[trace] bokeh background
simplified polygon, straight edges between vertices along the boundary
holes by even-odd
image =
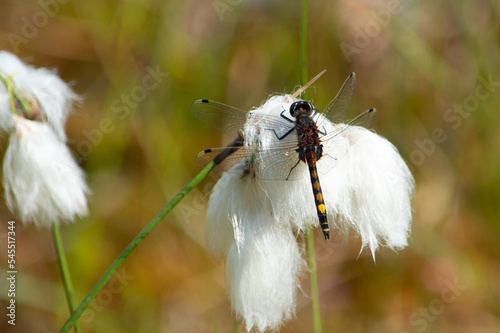
[[[500,102],[500,2],[494,0],[470,1],[343,0],[339,1],[308,1],[308,70],[310,78],[325,68],[329,71],[309,90],[309,97],[319,109],[328,103],[351,71],[358,73],[358,85],[349,114],[351,118],[369,107],[376,107],[379,113],[373,128],[394,143],[414,174],[417,186],[413,202],[414,213],[410,246],[399,252],[380,250],[375,264],[366,250],[359,255],[360,243],[354,236],[345,241],[337,234],[325,244],[318,229],[316,246],[322,319],[325,332],[500,332]],[[258,105],[272,93],[292,92],[299,83],[299,49],[300,3],[287,1],[200,0],[178,1],[141,0],[127,1],[0,0],[0,48],[14,53],[33,66],[55,68],[83,99],[66,124],[72,150],[86,172],[92,192],[89,218],[61,228],[78,303],[132,239],[164,205],[200,170],[192,161],[200,150],[225,144],[222,134],[195,119],[188,108],[198,98],[209,98],[245,109]],[[144,240],[84,314],[80,322],[84,332],[244,332],[242,325],[232,315],[224,286],[224,263],[206,252],[204,218],[210,189],[217,179],[215,175],[204,181]],[[10,327],[5,316],[0,320],[1,332],[56,332],[69,317],[50,230],[24,226],[1,202],[0,207],[0,268],[6,272],[6,221],[17,220],[17,326]],[[281,332],[312,332],[308,275],[304,275],[295,319],[285,324]],[[2,277],[0,299],[3,309],[7,299],[6,282]],[[4,154],[5,136],[0,147]]]

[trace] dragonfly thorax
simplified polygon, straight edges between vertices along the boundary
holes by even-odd
[[[290,107],[290,112],[291,116],[296,118],[302,116],[311,116],[314,110],[314,109],[311,103],[306,101],[299,101],[292,103]]]

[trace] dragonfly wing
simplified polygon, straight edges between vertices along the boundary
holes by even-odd
[[[237,108],[232,107],[228,105],[210,100],[202,99],[194,102],[191,107],[193,114],[201,120],[218,130],[231,137],[236,137],[240,129],[244,128],[245,122],[249,126],[257,126],[263,129],[274,130],[277,135],[281,135],[287,132],[294,125],[281,116],[255,113],[253,111],[247,112]]]
[[[248,176],[264,180],[296,180],[302,178],[307,170],[305,163],[299,161],[298,154],[296,151],[297,146],[292,146],[285,147],[283,146],[278,148],[262,149],[247,147],[236,148],[237,150],[225,159],[216,167],[215,171],[237,174],[243,177]],[[203,167],[221,153],[228,148],[211,148],[203,151],[198,154],[195,160],[196,164]]]
[[[239,147],[233,148],[221,147],[219,148],[213,148],[207,149],[199,153],[195,158],[195,162],[198,166],[203,167],[205,166],[221,153],[226,152],[227,149],[234,149],[234,151],[219,164],[216,168],[217,171],[222,172],[226,172],[239,163],[247,156],[247,152],[245,147]]]
[[[191,106],[191,110],[194,115],[209,125],[218,130],[231,137],[237,137],[239,129],[241,129],[245,123],[247,118],[247,112],[237,108],[221,103],[205,99],[201,99],[194,102]]]
[[[288,120],[281,116],[255,113],[251,111],[248,113],[242,110],[217,102],[206,100],[197,100],[191,107],[193,113],[199,118],[213,127],[233,137],[237,135],[240,129],[245,128],[251,139],[244,147],[233,148],[235,151],[222,161],[216,170],[240,174],[244,176],[249,175],[259,179],[274,180],[290,180],[302,178],[302,162],[298,163],[297,143],[296,132],[292,133],[295,123]],[[196,158],[196,163],[203,167],[227,149],[225,148],[213,148],[202,151]],[[286,134],[286,140],[277,140]],[[264,141],[266,146],[271,148],[261,148]]]
[[[330,103],[327,105],[321,113],[323,116],[335,124],[344,122],[345,118],[355,90],[357,81],[356,75],[353,71],[349,76],[344,83],[340,90]]]
[[[339,163],[347,154],[352,145],[356,143],[360,136],[366,132],[359,127],[369,127],[373,122],[376,116],[376,110],[372,108],[364,112],[346,124],[331,124],[328,128],[329,132],[320,138],[324,146],[324,151],[325,161],[321,160],[318,164],[320,173],[327,173]]]
[[[376,114],[376,109],[372,108],[365,111],[359,115],[355,118],[349,121],[345,124],[331,124],[321,127],[319,131],[326,131],[320,137],[320,141],[325,142],[331,140],[337,136],[345,134],[351,131],[356,127],[362,127],[369,128],[374,121]]]
[[[271,133],[277,137],[280,137],[295,127],[295,122],[290,122],[285,118],[280,116],[265,114],[260,114],[250,111],[248,116],[248,120],[246,126],[248,128],[254,127],[264,136],[270,133]],[[282,145],[282,142],[276,142],[277,144]],[[291,136],[296,138],[296,133],[295,136]]]
[[[348,122],[346,125],[351,126],[358,126],[368,128],[372,125],[376,117],[376,109],[374,108],[370,108],[359,115],[355,118]]]
[[[297,180],[303,178],[306,173],[307,175],[307,168],[305,163],[299,160],[298,152],[296,150],[298,145],[286,147],[266,149],[266,150],[260,152],[253,157],[255,162],[257,178],[266,180],[287,181]]]

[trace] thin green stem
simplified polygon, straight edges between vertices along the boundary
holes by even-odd
[[[306,84],[308,78],[307,63],[307,0],[301,0],[301,20],[300,43],[300,82],[302,86]]]
[[[73,298],[73,289],[70,272],[69,271],[60,233],[57,223],[53,223],[52,226],[53,237],[59,264],[60,269],[68,306],[71,314],[75,308]],[[74,326],[77,333],[82,332],[77,322],[75,322]]]
[[[218,164],[211,162],[182,189],[143,229],[132,241],[112,264],[80,304],[67,321],[60,331],[60,333],[64,332],[68,332],[71,327],[76,323],[76,321],[114,274],[132,252],[142,241],[159,223],[181,200],[184,196],[194,188],[199,182],[205,178],[207,174],[215,168]]]
[[[319,296],[317,279],[317,275],[314,246],[314,237],[313,228],[309,227],[306,232],[306,241],[308,260],[309,273],[310,277],[311,299],[313,314],[314,333],[322,333],[322,326],[319,303]],[[302,86],[306,84],[308,75],[307,70],[307,0],[301,0],[301,20],[300,43],[300,78]]]
[[[308,261],[309,273],[310,277],[311,299],[313,313],[314,333],[322,333],[322,325],[320,312],[319,299],[318,285],[317,280],[317,273],[315,257],[314,240],[314,236],[313,227],[308,227],[306,234],[306,241]]]

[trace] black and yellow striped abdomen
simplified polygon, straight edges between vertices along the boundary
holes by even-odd
[[[316,151],[316,147],[305,147],[305,158],[308,164],[313,193],[319,221],[324,235],[325,239],[329,239],[329,225],[327,219],[326,208],[323,196],[316,165],[317,156]]]
[[[327,217],[326,208],[316,166],[316,162],[323,156],[323,147],[319,138],[319,131],[314,121],[308,115],[298,115],[297,120],[298,147],[297,151],[299,154],[299,159],[308,165],[315,203],[316,208],[319,221],[325,239],[330,239]]]

